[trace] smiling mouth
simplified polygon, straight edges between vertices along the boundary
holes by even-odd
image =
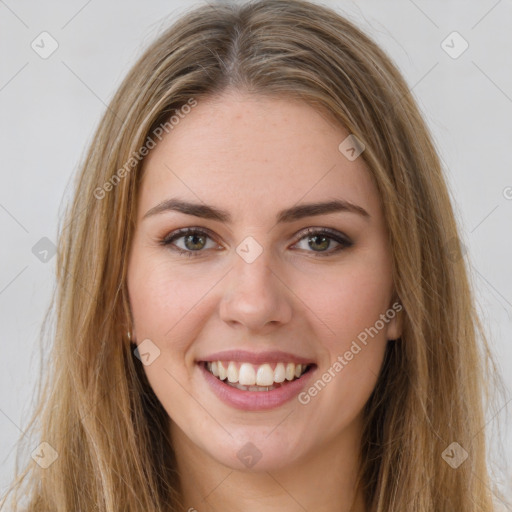
[[[263,392],[271,391],[280,387],[288,383],[299,379],[313,368],[315,364],[300,364],[280,362],[276,363],[266,363],[259,365],[255,365],[246,362],[224,361],[206,361],[202,363],[205,369],[218,379],[228,385],[242,391]]]

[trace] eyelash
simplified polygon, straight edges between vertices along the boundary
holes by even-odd
[[[336,231],[325,228],[308,228],[301,233],[301,236],[294,245],[301,241],[308,236],[324,236],[341,244],[336,249],[327,252],[306,251],[315,253],[319,257],[328,257],[344,249],[351,247],[353,243],[349,238]],[[160,245],[166,246],[174,246],[170,249],[181,255],[189,257],[200,257],[204,250],[191,251],[182,249],[176,246],[173,242],[188,235],[204,235],[209,238],[214,239],[208,230],[195,228],[183,228],[168,234],[165,238],[160,241]]]

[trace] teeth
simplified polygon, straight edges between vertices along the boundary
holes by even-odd
[[[251,364],[247,363],[243,363],[240,367],[238,380],[239,384],[246,386],[253,386],[257,383],[257,379],[256,374],[254,368]],[[259,386],[259,381],[258,384]]]
[[[278,363],[274,371],[274,380],[276,383],[280,383],[284,381],[286,377],[285,374],[285,368],[283,363]]]
[[[218,378],[221,380],[225,380],[227,377],[227,372],[226,367],[225,369],[223,365],[220,361],[217,363],[218,373]]]
[[[239,363],[232,361],[227,362],[217,361],[207,362],[206,367],[212,374],[221,380],[225,380],[229,383],[240,389],[247,389],[251,391],[262,391],[261,387],[274,389],[273,385],[283,383],[285,380],[290,381],[300,377],[307,370],[308,366],[302,364],[286,363],[280,362],[274,365],[267,363],[257,366],[247,362]]]
[[[227,384],[231,386],[241,390],[255,392],[264,392],[269,391],[275,389],[275,386],[245,386],[238,383],[229,383]]]
[[[227,378],[230,383],[238,382],[239,374],[238,370],[234,362],[230,362],[227,369]]]
[[[295,365],[292,363],[288,363],[286,367],[285,374],[286,380],[290,381],[293,380],[293,379],[295,375]]]
[[[274,373],[272,369],[269,364],[263,364],[258,368],[256,376],[256,384],[259,386],[271,386],[274,382]]]

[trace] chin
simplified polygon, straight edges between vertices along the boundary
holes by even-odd
[[[240,429],[235,433],[231,428],[232,437],[227,435],[215,442],[210,438],[208,445],[203,445],[203,449],[207,451],[212,458],[231,469],[239,471],[259,472],[274,471],[283,469],[297,463],[304,453],[297,450],[298,445],[304,450],[304,444],[290,436],[284,437],[282,431],[280,436],[269,434],[275,427],[267,428],[251,426]]]

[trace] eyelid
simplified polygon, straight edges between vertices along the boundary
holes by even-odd
[[[177,238],[180,234],[181,236],[193,233],[203,233],[207,235],[213,239],[216,239],[217,235],[212,231],[208,228],[196,226],[191,226],[189,227],[179,228],[170,232],[164,236],[163,240],[169,240],[175,238]]]
[[[312,227],[305,228],[297,233],[297,241],[299,241],[303,238],[309,234],[325,234],[330,236],[335,239],[337,238],[341,239],[344,243],[349,244],[353,243],[349,236],[342,232],[332,228],[317,226],[310,226]]]

